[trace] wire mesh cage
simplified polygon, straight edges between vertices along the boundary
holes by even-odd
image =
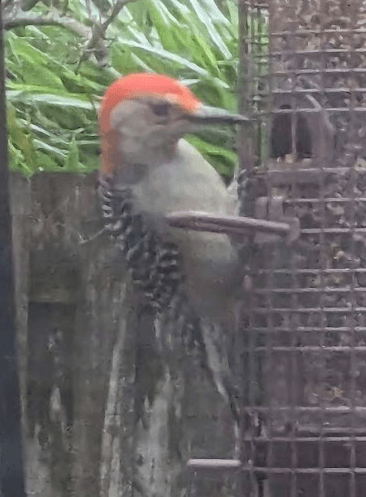
[[[366,2],[357,0],[271,0],[269,4],[254,0],[240,2],[242,45],[241,107],[255,117],[251,131],[242,141],[247,152],[242,161],[249,174],[253,196],[252,211],[257,197],[282,198],[283,214],[300,219],[300,238],[293,244],[274,240],[258,244],[254,253],[247,254],[249,288],[245,314],[243,451],[245,495],[324,497],[366,497],[366,166]],[[267,204],[267,216],[273,210],[270,200]]]

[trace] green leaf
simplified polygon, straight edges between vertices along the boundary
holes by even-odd
[[[41,51],[35,48],[30,44],[26,41],[19,37],[10,37],[9,40],[13,53],[18,57],[23,59],[31,64],[38,65],[46,65],[48,61],[47,55]]]
[[[53,171],[57,172],[60,168],[60,166],[52,156],[43,152],[39,151],[37,151],[37,155],[38,169],[40,171]]]
[[[114,68],[117,69],[120,74],[124,74],[138,70],[139,66],[136,62],[134,55],[129,48],[123,46],[123,48],[116,44],[111,47],[111,61]]]
[[[168,17],[166,10],[163,3],[158,0],[154,1],[156,2],[150,4],[149,12],[155,28],[159,37],[160,42],[165,49],[175,53],[179,50],[176,42],[174,36],[174,31],[176,31],[177,27],[172,25],[172,16]]]
[[[218,146],[203,140],[196,136],[192,136],[190,135],[187,139],[187,141],[199,150],[206,159],[222,174],[226,176],[231,176],[238,161],[238,158],[236,153],[222,146]]]
[[[94,106],[83,97],[74,96],[70,94],[65,94],[65,96],[49,93],[50,89],[45,87],[46,88],[28,85],[14,85],[12,85],[13,89],[17,86],[23,89],[15,90],[8,90],[6,94],[8,100],[12,102],[19,102],[35,104],[36,103],[64,107],[62,108],[69,107],[76,109],[94,110]]]
[[[8,130],[10,138],[12,143],[17,149],[21,151],[25,162],[27,163],[29,168],[36,169],[37,167],[37,159],[32,136],[30,132],[24,127],[20,126],[16,118],[16,114],[15,110],[12,106],[8,106],[7,113],[7,118]]]
[[[23,77],[25,84],[34,85],[43,85],[63,91],[64,87],[60,77],[50,70],[45,67],[41,65],[36,65],[29,63],[25,63]]]
[[[37,150],[41,150],[48,153],[52,156],[52,155],[60,160],[65,160],[67,156],[66,152],[62,151],[60,148],[53,146],[50,144],[38,139],[34,139],[34,146],[37,147]]]
[[[130,47],[139,49],[150,54],[157,55],[166,60],[172,62],[174,62],[182,66],[190,69],[194,72],[204,77],[210,77],[209,72],[195,64],[184,58],[178,55],[169,52],[163,49],[149,45],[144,45],[140,43],[124,39],[126,40],[122,40],[122,44]]]
[[[79,152],[77,143],[74,135],[71,141],[68,154],[66,158],[64,168],[68,171],[72,171],[77,169],[79,165]]]
[[[225,58],[230,58],[231,54],[224,41],[218,32],[210,17],[206,12],[201,6],[197,0],[189,0],[199,19],[205,26],[210,35],[212,40],[221,51]]]

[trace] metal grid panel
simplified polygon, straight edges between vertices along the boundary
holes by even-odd
[[[244,434],[243,453],[247,490],[251,495],[321,497],[366,497],[366,115],[366,5],[358,0],[272,0],[268,5],[259,1],[241,1],[244,69],[242,77],[247,77],[242,89],[242,105],[256,117],[248,147],[253,155],[253,184],[260,185],[260,194],[285,196],[285,214],[298,217],[301,224],[301,238],[291,246],[283,242],[267,243],[248,255],[248,280],[251,286],[247,301],[244,353]]]

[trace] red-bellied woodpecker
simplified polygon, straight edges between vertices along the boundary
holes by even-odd
[[[235,215],[236,201],[228,192],[219,174],[195,149],[181,138],[186,133],[196,130],[198,126],[218,122],[241,122],[247,118],[205,106],[180,82],[167,76],[155,74],[131,74],[116,81],[107,90],[103,98],[99,115],[101,142],[100,192],[104,217],[108,231],[113,235],[125,257],[134,281],[143,290],[149,301],[160,311],[181,322],[182,335],[186,345],[197,345],[203,362],[210,372],[220,393],[228,399],[235,414],[234,388],[231,380],[225,343],[229,338],[233,324],[233,297],[241,282],[241,271],[236,251],[227,235],[185,230],[168,226],[165,216],[173,211],[197,211],[222,215]]]

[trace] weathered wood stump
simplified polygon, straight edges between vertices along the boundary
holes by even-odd
[[[22,403],[28,491],[30,495],[56,497],[69,495],[114,497],[118,495],[165,496],[186,494],[192,477],[186,469],[186,461],[191,457],[227,457],[231,455],[233,435],[230,412],[204,374],[181,359],[179,350],[169,358],[162,355],[156,342],[153,318],[133,292],[120,257],[109,240],[103,235],[95,236],[101,228],[95,189],[95,175],[79,176],[68,174],[39,174],[30,180],[13,173],[11,183],[15,261],[18,338],[20,358]],[[212,482],[202,484],[212,495],[218,495],[226,486],[226,480],[219,477]]]

